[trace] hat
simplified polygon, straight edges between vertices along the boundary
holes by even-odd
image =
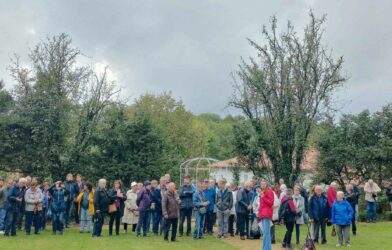
[[[144,182],[144,185],[145,187],[151,185],[151,182],[147,180],[147,181]]]
[[[134,186],[138,184],[136,182],[132,182],[131,185],[132,188]]]

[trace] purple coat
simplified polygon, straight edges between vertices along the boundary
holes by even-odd
[[[138,208],[139,211],[146,211],[150,209],[151,204],[150,193],[151,192],[144,188],[137,194],[137,199],[136,201]]]

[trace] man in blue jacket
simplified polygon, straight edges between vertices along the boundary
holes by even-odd
[[[6,215],[5,222],[5,232],[4,236],[7,237],[11,235],[12,236],[16,236],[16,227],[19,213],[21,209],[21,207],[23,203],[26,186],[27,182],[25,178],[21,178],[17,184],[15,184],[9,189],[7,197]]]
[[[215,182],[206,180],[206,185],[209,185],[209,188],[208,188],[203,191],[204,193],[204,197],[206,201],[209,201],[209,205],[207,206],[206,207],[207,212],[206,210],[205,226],[205,230],[208,234],[212,235],[213,233],[213,220],[215,204],[216,199],[216,195]]]
[[[191,230],[191,220],[192,216],[193,204],[192,198],[195,191],[192,185],[191,184],[191,180],[189,176],[185,176],[183,179],[183,185],[181,185],[179,191],[180,191],[179,195],[180,201],[181,199],[180,208],[180,217],[179,232],[179,236],[182,237],[183,235],[183,225],[186,217],[187,221],[187,227],[186,236],[190,236]]]
[[[74,180],[72,173],[68,173],[66,177],[66,181],[63,183],[65,187],[69,194],[66,198],[66,202],[65,219],[65,227],[68,228],[70,223],[71,223],[71,210],[72,212],[74,202],[79,193],[79,187],[75,181]]]
[[[317,244],[319,241],[319,236],[320,226],[321,228],[321,236],[322,240],[321,244],[325,244],[327,243],[325,230],[326,230],[326,223],[329,217],[329,210],[328,199],[323,193],[321,186],[317,185],[315,188],[315,193],[311,198],[309,202],[309,217],[313,224],[314,234],[314,239]]]

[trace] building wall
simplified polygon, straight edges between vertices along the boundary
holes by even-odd
[[[232,183],[234,181],[234,177],[232,172],[230,168],[216,168],[211,170],[211,177],[216,178],[217,182],[218,181],[223,178],[224,178],[230,183]],[[253,176],[253,172],[251,171],[246,171],[242,170],[240,173],[240,183],[238,184],[242,184],[248,182],[252,179]]]

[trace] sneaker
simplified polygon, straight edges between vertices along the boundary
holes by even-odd
[[[341,247],[341,244],[336,244],[336,247]]]
[[[347,244],[346,247],[351,247],[351,245],[349,244]]]
[[[4,235],[6,233],[4,231],[0,231],[0,235]]]

